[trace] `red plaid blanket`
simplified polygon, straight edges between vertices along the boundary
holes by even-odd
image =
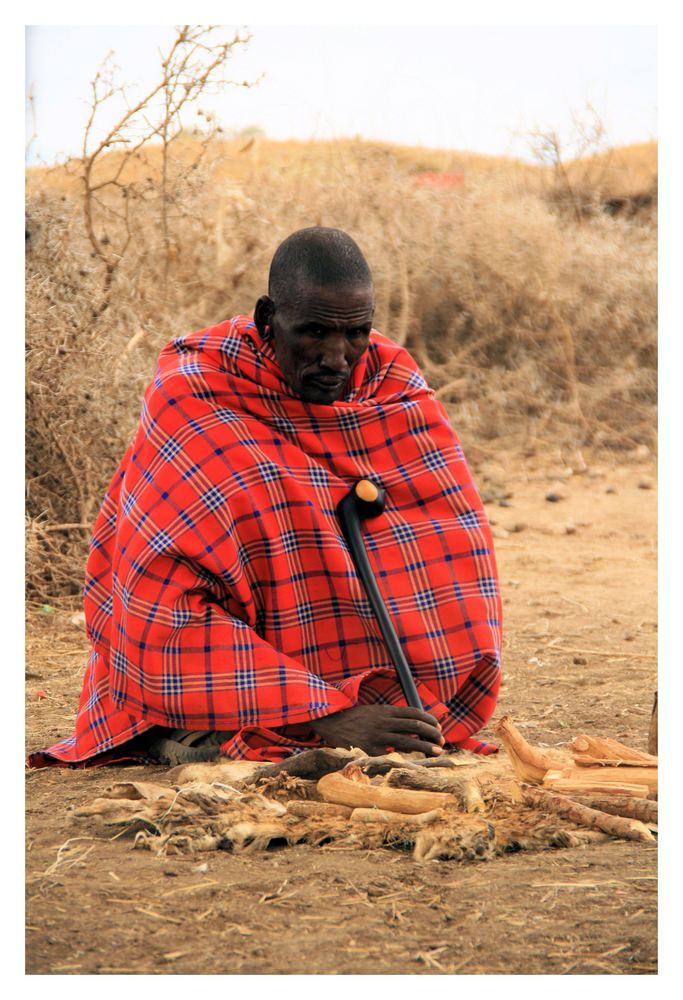
[[[30,765],[96,763],[126,758],[124,743],[156,724],[174,728],[227,730],[235,734],[221,749],[230,756],[272,760],[320,742],[307,721],[364,702],[406,703],[373,615],[344,543],[335,514],[336,504],[361,476],[382,483],[387,497],[385,513],[363,526],[368,552],[426,710],[438,717],[448,744],[488,752],[495,749],[472,738],[494,711],[500,678],[501,609],[490,529],[458,443],[445,414],[408,353],[373,330],[368,352],[354,369],[344,399],[329,406],[308,405],[290,392],[270,347],[261,342],[251,319],[243,316],[170,343],[161,353],[156,374],[145,394],[139,428],[112,481],[97,520],[87,567],[85,610],[91,649],[73,737],[30,756]]]

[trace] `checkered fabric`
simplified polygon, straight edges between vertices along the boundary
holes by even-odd
[[[87,567],[85,610],[91,649],[73,737],[28,758],[32,766],[107,762],[127,757],[125,742],[155,725],[188,729],[221,729],[235,734],[221,749],[230,756],[273,760],[320,743],[308,721],[365,702],[405,703],[395,672],[336,520],[335,506],[360,477],[375,480],[386,488],[386,512],[363,525],[369,556],[426,709],[439,719],[448,745],[488,752],[497,749],[472,738],[494,711],[500,679],[501,609],[490,529],[462,453],[444,411],[407,352],[373,330],[368,351],[353,370],[344,399],[331,405],[310,405],[294,395],[283,378],[271,347],[261,342],[251,318],[242,316],[169,343],[161,354],[156,374],[145,394],[139,428],[112,481],[97,520]]]

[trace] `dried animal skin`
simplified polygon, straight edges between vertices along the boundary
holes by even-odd
[[[169,770],[166,775],[176,786],[196,781],[210,783],[219,782],[230,785],[244,781],[257,772],[263,766],[259,761],[235,760],[220,757],[213,761],[188,764],[184,764]]]
[[[444,814],[442,809],[434,809],[427,812],[410,814],[373,807],[373,808],[360,807],[352,809],[350,821],[363,822],[397,823],[423,826],[443,818]]]
[[[495,826],[487,822],[484,827],[474,830],[461,831],[457,829],[440,831],[422,830],[417,836],[412,857],[417,861],[428,861],[436,858],[474,861],[492,858],[497,854]]]
[[[234,852],[239,853],[255,852],[265,849],[272,840],[287,839],[287,828],[283,825],[268,823],[244,821],[235,824],[223,832],[223,841],[229,841]]]
[[[143,800],[166,799],[170,801],[176,792],[168,786],[153,782],[141,781],[139,782],[117,782],[107,789],[107,797],[113,799]]]
[[[551,846],[570,848],[584,846],[588,844],[604,843],[613,839],[609,834],[600,830],[588,829],[569,830],[567,829],[559,829],[549,842]]]
[[[94,816],[100,818],[106,825],[115,825],[119,823],[127,823],[138,818],[153,823],[158,811],[153,802],[147,802],[139,800],[115,799],[100,797],[87,804],[74,809],[74,817],[83,818]]]
[[[333,803],[312,801],[313,800],[296,800],[288,802],[286,808],[288,813],[299,818],[308,818],[312,816],[333,817],[349,818],[353,811],[351,807]]]

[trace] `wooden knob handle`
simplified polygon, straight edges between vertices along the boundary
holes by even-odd
[[[363,479],[358,482],[355,487],[355,492],[359,499],[371,503],[376,501],[379,495],[379,491],[376,485],[369,480]]]

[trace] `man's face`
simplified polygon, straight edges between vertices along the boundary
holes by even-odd
[[[367,350],[374,311],[374,291],[372,285],[339,288],[317,287],[306,284],[294,289],[285,301],[278,301],[269,322],[274,352],[281,370],[292,390],[305,401],[318,404],[329,404],[343,397],[346,384],[353,368]]]

